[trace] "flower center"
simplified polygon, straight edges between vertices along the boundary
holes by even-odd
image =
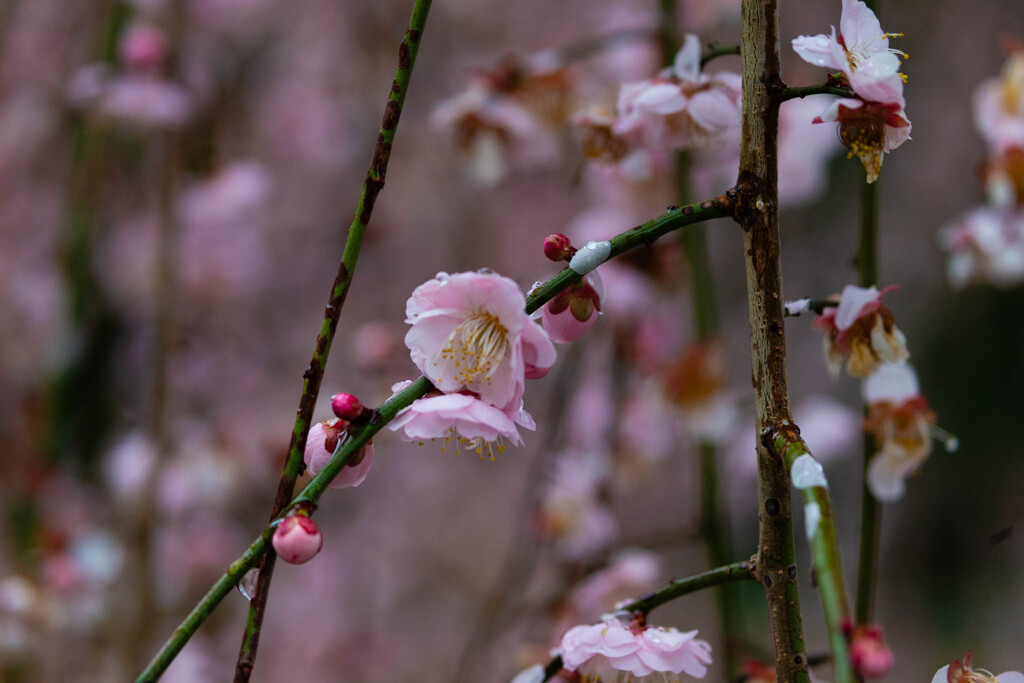
[[[468,386],[483,381],[489,381],[510,349],[507,329],[500,323],[497,317],[486,311],[479,311],[456,327],[441,350],[441,359],[446,362],[453,361],[456,367],[455,381]]]
[[[851,49],[845,50],[848,63],[851,70],[856,70],[862,62],[872,55],[881,52],[886,52],[894,54],[904,58],[908,57],[907,53],[888,47],[880,49],[871,47],[872,45],[890,38],[902,37],[904,33],[892,33],[886,32],[870,40],[855,46]]]

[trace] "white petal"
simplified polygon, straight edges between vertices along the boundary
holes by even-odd
[[[848,329],[860,316],[862,311],[865,306],[880,299],[880,295],[876,287],[863,288],[848,284],[843,290],[837,311],[835,321],[837,329],[842,330]]]
[[[947,683],[948,677],[948,673],[949,665],[946,665],[938,670],[930,683]]]
[[[907,365],[884,364],[877,371],[865,380],[862,389],[864,403],[869,404],[885,401],[896,404],[900,404],[911,398],[920,394],[920,390],[916,374],[912,367]]]

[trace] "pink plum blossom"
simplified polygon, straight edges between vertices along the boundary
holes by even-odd
[[[847,98],[842,98],[832,102],[820,116],[814,119],[813,123],[838,122],[840,139],[849,151],[849,157],[858,156],[866,170],[868,183],[875,183],[880,173],[883,160],[883,154],[897,148],[910,138],[911,124],[902,108],[894,104],[882,104]]]
[[[963,658],[963,663],[957,660],[939,669],[935,674],[931,683],[1024,683],[1024,674],[1015,671],[1001,673],[997,676],[984,669],[973,669],[973,653],[968,653]]]
[[[309,476],[315,476],[330,460],[339,442],[347,439],[347,424],[344,420],[334,419],[316,423],[309,432],[304,453],[304,460]],[[351,455],[346,465],[330,483],[328,487],[338,489],[359,486],[365,479],[372,465],[375,450],[372,443],[367,443],[363,448]]]
[[[134,23],[125,29],[121,36],[118,48],[121,60],[127,68],[141,72],[156,72],[162,67],[169,54],[169,46],[166,34],[156,26],[146,23]]]
[[[895,324],[895,319],[889,308],[881,303],[881,297],[895,288],[891,287],[879,292],[875,287],[865,288],[849,285],[844,288],[837,307],[827,309],[815,318],[813,326],[825,331],[824,350],[831,374],[837,378],[845,362],[849,376],[860,378],[866,377],[873,373],[881,363],[903,363],[909,358],[905,337]]]
[[[680,673],[703,679],[711,662],[710,646],[706,641],[696,639],[697,631],[681,632],[673,628],[656,627],[633,624],[625,625],[613,618],[598,624],[576,626],[563,635],[559,649],[565,668],[576,671],[586,680],[619,683],[638,681],[678,682],[684,680]]]
[[[864,422],[865,431],[871,433],[878,448],[868,465],[867,482],[875,498],[888,502],[899,500],[905,492],[905,479],[919,468],[931,451],[930,427],[936,420],[924,397],[920,395],[916,373],[909,365],[883,365],[863,383],[863,397],[869,411]]]
[[[800,36],[792,41],[793,48],[801,58],[812,64],[841,71],[846,77],[855,93],[866,101],[898,105],[897,110],[904,107],[903,89],[904,81],[899,71],[902,52],[889,48],[888,38],[901,35],[883,32],[877,18],[864,2],[857,0],[843,0],[839,37],[833,25],[831,35]]]
[[[405,337],[412,359],[421,372],[443,393],[451,393],[466,390],[473,392],[483,401],[506,411],[520,410],[525,379],[542,376],[554,362],[556,353],[547,333],[525,314],[525,297],[514,281],[491,272],[467,272],[450,275],[443,273],[415,289],[407,303],[406,322],[413,326]]]
[[[740,100],[741,94],[741,77],[736,73],[722,72],[711,75],[700,73],[700,42],[696,35],[689,34],[676,57],[673,66],[654,79],[622,85],[618,99],[617,118],[610,131],[634,145],[654,150],[696,148],[714,146],[721,143],[731,130],[736,130],[741,122]]]
[[[585,276],[581,281],[570,286],[558,294],[541,308],[541,319],[543,327],[552,341],[558,343],[567,343],[580,338],[596,321],[601,311],[601,304],[606,293],[599,274],[595,271]]]
[[[317,555],[322,547],[322,535],[317,525],[307,516],[299,514],[294,514],[285,518],[277,528],[272,538],[272,544],[276,553],[286,562],[293,564],[302,564],[307,562]]]
[[[585,558],[607,548],[619,533],[618,523],[611,511],[601,498],[601,489],[606,477],[607,464],[603,458],[597,456],[585,457],[565,454],[557,459],[550,481],[533,515],[532,524],[534,530],[540,537],[553,542],[559,554],[571,560]]]
[[[974,96],[974,118],[976,127],[988,143],[992,153],[1002,154],[1012,149],[1024,149],[1024,46],[1018,46],[1012,52],[1000,77],[987,80],[978,87]]]
[[[961,289],[972,283],[983,282],[999,286],[1010,286],[1024,281],[1024,213],[982,206],[974,209],[944,228],[939,235],[940,244],[951,253],[946,275],[954,288]]]
[[[464,153],[469,178],[483,186],[495,185],[506,177],[511,167],[522,168],[540,168],[555,165],[561,157],[558,130],[568,119],[572,109],[572,78],[567,71],[508,62],[492,72],[478,71],[467,90],[441,103],[433,114],[434,127],[454,130],[459,148]]]
[[[607,611],[610,606],[615,605],[637,594],[650,590],[661,575],[662,570],[660,557],[656,553],[640,550],[633,550],[618,554],[607,567],[590,575],[573,588],[568,597],[573,612],[587,618],[592,618]]]
[[[506,439],[519,446],[522,442],[516,425],[532,430],[536,428],[532,417],[520,406],[516,411],[504,411],[482,400],[470,391],[447,394],[435,391],[415,401],[407,408],[402,411],[389,423],[388,428],[393,431],[402,431],[402,440],[421,443],[427,440],[444,439],[445,443],[454,438],[457,453],[461,446],[470,447],[483,457],[483,450],[487,450],[493,460],[493,449],[503,453]],[[400,382],[391,387],[395,394],[408,386],[409,382]]]

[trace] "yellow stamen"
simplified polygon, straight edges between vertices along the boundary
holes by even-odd
[[[453,362],[456,368],[455,379],[459,384],[472,385],[481,382],[489,382],[510,349],[507,329],[502,325],[497,317],[486,311],[479,311],[456,327],[441,350],[440,357],[443,362]]]

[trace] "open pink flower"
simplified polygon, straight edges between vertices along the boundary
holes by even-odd
[[[875,183],[880,173],[884,154],[891,151],[910,139],[911,123],[900,105],[878,103],[846,98],[842,98],[832,102],[820,116],[814,119],[812,123],[838,122],[840,139],[849,151],[849,157],[858,156],[866,170],[868,183]]]
[[[730,130],[735,130],[741,123],[740,101],[742,89],[740,75],[723,71],[712,75],[700,73],[700,42],[696,35],[689,34],[677,55],[673,66],[654,79],[623,85],[619,93],[617,117],[611,131],[632,144],[655,150],[704,147],[722,142]]]
[[[1024,674],[1017,672],[1005,672],[996,676],[983,669],[973,669],[973,653],[968,653],[963,658],[963,662],[956,660],[950,664],[939,669],[935,674],[931,683],[1024,683]]]
[[[483,457],[484,449],[494,460],[493,451],[503,452],[506,439],[517,445],[523,443],[516,425],[532,430],[536,427],[531,416],[520,405],[515,411],[504,411],[486,402],[470,392],[446,394],[432,391],[402,411],[387,426],[393,431],[403,431],[402,440],[421,443],[428,440],[443,439],[446,443],[454,438],[457,453],[462,446],[470,447]],[[410,382],[402,382],[391,387],[395,393],[405,388]]]
[[[507,411],[520,410],[525,378],[542,377],[555,360],[556,352],[546,332],[525,314],[525,297],[514,281],[491,272],[467,272],[450,275],[443,273],[416,288],[407,303],[406,322],[412,325],[405,338],[413,361],[424,375],[442,392],[450,393],[467,390],[475,393],[485,402]]]
[[[895,288],[889,287],[880,292],[875,287],[865,288],[849,285],[844,288],[837,307],[827,309],[814,320],[813,326],[826,332],[824,339],[824,349],[830,372],[837,378],[845,362],[849,376],[861,378],[871,375],[881,363],[903,363],[909,358],[905,337],[896,325],[892,311],[881,302],[881,297]]]
[[[867,101],[897,105],[901,110],[905,104],[903,94],[903,76],[899,73],[901,52],[889,48],[888,38],[901,35],[883,32],[877,18],[864,2],[857,0],[843,0],[839,36],[833,25],[831,35],[800,36],[792,41],[793,48],[801,58],[812,64],[841,71],[848,79],[854,92]]]
[[[681,632],[675,629],[631,624],[626,626],[613,618],[599,624],[575,626],[564,635],[559,648],[565,668],[576,671],[585,680],[600,681],[604,683],[624,683],[636,681],[657,681],[661,683],[671,683],[684,680],[681,675],[671,676],[666,674],[686,674],[698,678],[703,678],[711,661],[710,646],[706,641],[696,639],[697,631]]]
[[[325,466],[332,456],[340,440],[344,441],[347,437],[346,429],[347,424],[344,420],[334,419],[316,423],[310,428],[304,453],[304,461],[309,475],[314,476]],[[352,455],[347,463],[329,485],[330,488],[342,488],[358,486],[364,481],[372,465],[374,454],[374,447],[372,443],[368,443],[356,453]]]

